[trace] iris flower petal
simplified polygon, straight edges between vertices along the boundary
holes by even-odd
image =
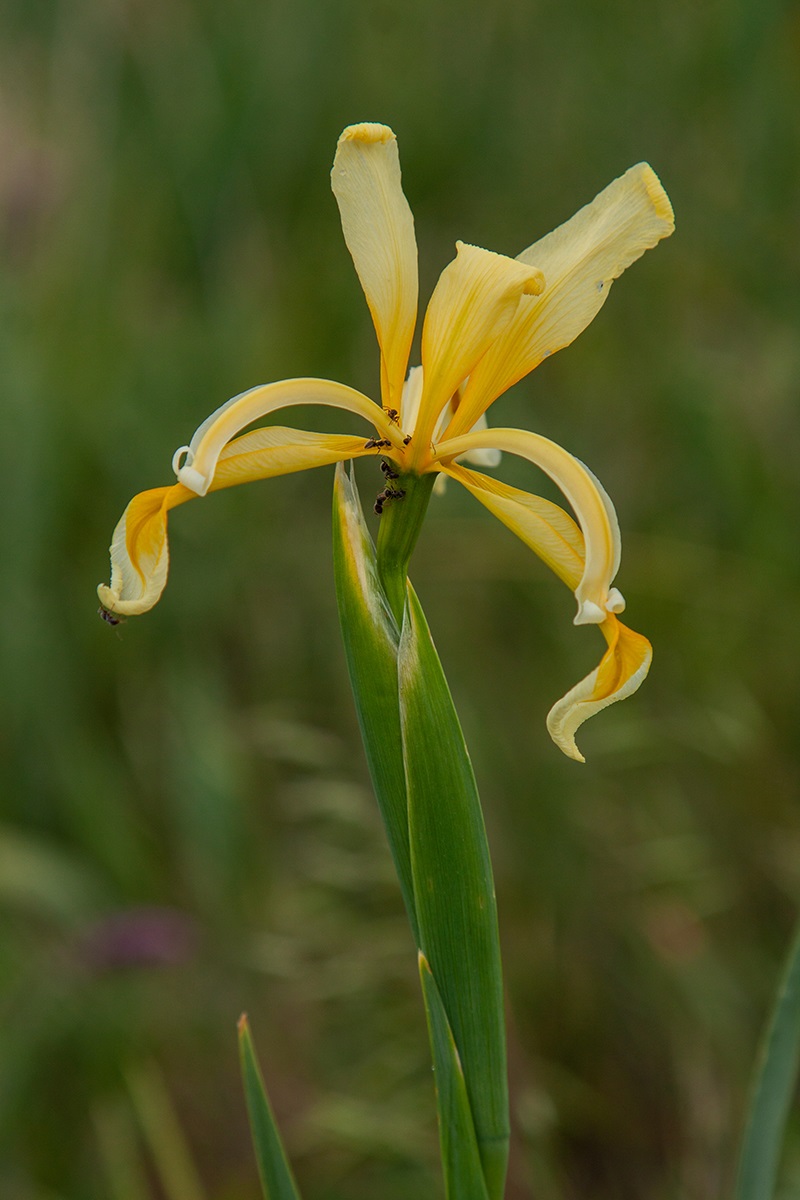
[[[446,473],[461,483],[544,561],[567,586],[574,590],[583,573],[585,550],[583,535],[573,519],[556,504],[470,470],[450,464]],[[652,649],[648,640],[621,623],[612,613],[599,626],[609,646],[598,667],[553,706],[547,720],[548,729],[554,741],[566,755],[579,761],[584,760],[575,742],[575,732],[582,723],[607,706],[632,694],[646,677],[652,657]]]
[[[402,190],[399,157],[395,135],[386,125],[361,124],[348,127],[340,136],[331,176],[333,190],[339,207],[344,235],[371,312],[381,352],[381,382],[384,407],[400,410],[403,384],[416,321],[418,294],[417,250],[412,213]]]
[[[585,561],[585,541],[581,530],[572,518],[557,504],[506,484],[496,479],[453,463],[442,468],[445,473],[460,483],[540,557],[573,592],[582,578]]]
[[[111,585],[98,585],[97,594],[104,609],[123,616],[138,615],[151,609],[159,599],[166,585],[169,561],[167,533],[167,514],[170,509],[196,497],[194,493],[180,484],[152,489],[138,494],[130,501],[114,531],[110,548],[111,562]]]
[[[415,447],[411,457],[420,462],[427,452],[438,418],[453,395],[513,317],[521,297],[539,294],[546,284],[540,270],[493,252],[458,242],[456,257],[442,272],[428,306],[423,327],[421,353],[424,376],[424,389],[415,431]]]
[[[598,667],[568,692],[550,711],[547,718],[547,726],[553,740],[566,755],[578,761],[585,761],[575,742],[575,731],[589,718],[614,702],[628,697],[638,689],[649,671],[652,659],[652,647],[648,639],[628,628],[612,614],[599,626],[609,646]]]
[[[604,304],[614,280],[648,249],[675,230],[671,204],[657,176],[647,163],[640,163],[626,172],[565,223],[521,253],[518,261],[536,266],[544,272],[546,286],[539,298],[523,298],[513,319],[471,375],[463,400],[447,434],[452,437],[472,427],[477,419],[497,397],[535,368],[544,358],[571,343],[586,328]]]
[[[134,496],[114,530],[111,547],[111,584],[98,586],[98,598],[107,611],[126,616],[143,614],[157,603],[166,585],[169,561],[167,515],[170,509],[197,497],[197,493],[178,483],[168,487],[151,489]],[[376,453],[376,449],[368,449],[363,438],[315,433],[279,427],[269,427],[244,434],[222,449],[209,490],[213,491],[259,479],[264,479]]]
[[[491,429],[451,438],[437,444],[434,455],[441,468],[451,465],[450,460],[476,448],[492,448],[520,456],[535,464],[553,479],[567,498],[577,517],[585,542],[585,562],[582,575],[574,590],[578,605],[575,624],[601,623],[609,611],[618,612],[625,606],[619,591],[611,586],[620,558],[620,534],[615,512],[609,497],[591,472],[575,457],[552,441],[529,431],[510,429]]]
[[[212,485],[217,462],[224,447],[246,426],[279,409],[301,405],[323,405],[347,410],[367,420],[379,433],[381,437],[401,447],[403,440],[398,428],[375,402],[356,390],[334,381],[311,378],[298,378],[255,387],[234,397],[221,406],[198,427],[188,447],[181,448],[187,452],[186,460],[180,465],[177,461],[181,452],[176,452],[176,473],[179,481],[199,495],[205,495]]]
[[[234,440],[221,453],[210,490],[214,491],[243,483],[269,478],[365,456],[375,456],[376,450],[368,447],[363,437],[319,433],[275,426],[269,426],[252,431]]]

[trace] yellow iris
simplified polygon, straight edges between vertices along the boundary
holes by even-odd
[[[599,312],[615,277],[674,228],[672,209],[658,178],[646,163],[631,168],[568,221],[513,259],[462,243],[435,287],[423,321],[420,368],[407,369],[417,316],[418,272],[413,218],[402,189],[396,138],[386,125],[362,124],[346,128],[339,141],[331,178],[344,233],[372,315],[381,355],[381,404],[338,382],[303,377],[252,388],[220,406],[173,457],[178,483],[138,494],[129,504],[115,530],[111,547],[111,585],[97,588],[104,609],[122,616],[144,613],[157,602],[165,586],[168,567],[167,512],[209,491],[358,457],[382,455],[399,474],[441,473],[459,482],[524,541],[573,589],[578,605],[575,624],[599,624],[609,646],[599,666],[552,708],[547,720],[551,735],[565,753],[582,761],[573,734],[586,717],[636,690],[650,667],[651,644],[616,619],[625,602],[613,583],[620,561],[620,534],[613,505],[597,479],[581,462],[552,441],[523,429],[488,429],[484,415],[495,399],[553,352],[569,344]],[[242,434],[244,428],[279,409],[317,403],[353,412],[373,427],[368,437],[318,434],[271,425]],[[578,521],[558,506],[461,465],[464,459],[495,467],[502,451],[524,457],[547,473],[562,490]]]

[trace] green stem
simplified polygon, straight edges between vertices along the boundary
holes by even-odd
[[[435,478],[435,474],[417,475],[409,472],[389,482],[386,488],[403,495],[385,500],[377,542],[377,563],[379,576],[398,626],[402,626],[406,594],[406,584],[409,562],[418,538],[431,496]]]

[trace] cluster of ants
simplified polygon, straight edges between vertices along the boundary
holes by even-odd
[[[383,513],[384,504],[389,500],[402,499],[406,493],[402,490],[392,486],[391,481],[396,480],[399,476],[392,466],[386,459],[382,459],[380,466],[387,481],[387,485],[376,498],[373,511],[379,516]],[[365,449],[389,448],[392,443],[387,439],[380,439],[370,438],[365,445]],[[387,410],[387,415],[391,421],[397,423],[399,415],[396,409],[391,408]],[[411,442],[411,435],[407,435],[402,442],[406,446]]]
[[[380,467],[387,481],[387,486],[380,492],[376,498],[374,506],[374,511],[377,515],[381,515],[383,511],[384,503],[389,500],[403,498],[405,494],[404,490],[392,486],[392,481],[398,479],[398,474],[387,460],[382,459]]]

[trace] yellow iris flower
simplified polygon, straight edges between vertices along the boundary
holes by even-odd
[[[212,414],[172,459],[178,483],[140,493],[130,502],[116,528],[111,547],[111,585],[97,588],[105,612],[122,616],[144,613],[157,602],[165,586],[168,567],[167,512],[213,490],[344,460],[376,455],[385,458],[399,474],[440,473],[458,481],[537,553],[573,591],[578,604],[575,624],[598,624],[609,646],[600,665],[551,708],[547,728],[565,754],[582,761],[573,736],[579,725],[596,711],[636,690],[650,668],[651,644],[617,620],[625,602],[613,583],[620,561],[620,534],[613,505],[597,479],[580,461],[549,439],[523,429],[488,429],[484,415],[495,399],[555,351],[571,343],[601,309],[614,278],[674,228],[672,205],[650,166],[636,164],[563,225],[513,258],[458,242],[456,258],[443,270],[429,303],[422,328],[421,367],[407,370],[418,302],[417,252],[412,213],[403,192],[396,137],[386,125],[360,124],[346,128],[339,141],[331,177],[346,239],[374,322],[381,358],[381,405],[345,384],[304,377],[255,387],[231,399]],[[244,428],[279,409],[316,403],[353,412],[373,427],[370,437],[320,434],[271,425],[242,434]],[[494,467],[503,452],[522,456],[557,482],[578,522],[558,506],[461,465],[464,458]]]

